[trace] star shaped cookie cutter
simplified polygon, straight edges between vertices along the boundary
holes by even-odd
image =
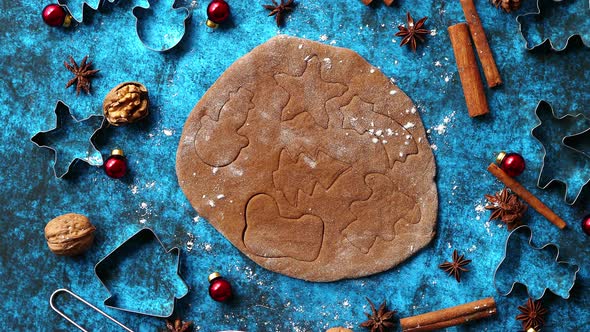
[[[540,247],[533,246],[532,239],[533,235],[530,226],[522,225],[513,230],[508,236],[505,245],[504,254],[494,273],[493,279],[494,285],[498,293],[502,296],[507,296],[512,293],[517,283],[525,287],[528,296],[537,300],[543,297],[547,290],[565,299],[570,298],[570,292],[574,287],[580,267],[578,265],[559,260],[559,247],[553,243],[548,243]],[[520,251],[524,247],[536,254],[540,254],[545,251],[551,248],[555,252],[553,260],[554,265],[561,271],[553,275],[546,273],[547,266],[546,261],[540,261],[535,257],[528,259],[524,252]],[[502,275],[505,270],[510,277],[511,283],[504,283],[502,286]],[[515,240],[521,233],[528,234],[528,241],[524,242]],[[499,288],[510,285],[507,291],[503,291]],[[528,279],[522,272],[529,272]],[[531,271],[537,271],[531,278]],[[540,283],[543,286],[539,287],[534,282]],[[543,291],[538,291],[541,287]]]
[[[588,19],[588,12],[584,16],[583,12],[579,15],[569,15],[572,11],[579,14],[581,10],[571,10],[566,13],[560,12],[558,14],[554,7],[561,6],[577,6],[586,0],[580,0],[574,4],[572,3],[577,1],[559,0],[537,0],[537,11],[523,14],[517,16],[516,20],[519,26],[518,31],[525,41],[525,48],[530,51],[535,49],[549,42],[550,49],[558,52],[566,49],[571,39],[579,35],[585,47],[590,47],[590,37]],[[525,25],[525,21],[530,17],[538,16],[544,19],[551,15],[558,15],[567,16],[567,20],[561,18],[560,21],[566,21],[571,25],[588,25],[587,28],[579,27],[578,33],[569,34],[563,44],[561,36],[545,37],[545,30],[550,32],[554,29],[550,26],[546,30],[543,22],[543,29],[536,29],[541,35],[542,41],[533,42],[525,36],[525,32],[529,30],[530,23]],[[590,10],[590,2],[587,2],[586,11]]]
[[[585,188],[590,182],[590,156],[576,147],[586,142],[585,137],[590,131],[590,119],[580,113],[574,115],[568,114],[561,117],[557,117],[552,107],[548,102],[541,100],[534,111],[538,122],[531,131],[531,135],[542,145],[543,153],[542,164],[537,181],[537,186],[541,189],[545,190],[555,183],[560,183],[565,186],[564,201],[570,205],[575,204]],[[559,124],[557,130],[543,124],[548,120],[566,122],[567,126],[573,128],[563,129],[564,125]],[[559,165],[548,158],[548,149],[552,155],[559,155]],[[579,188],[574,196],[569,194],[573,186]],[[550,138],[560,137],[559,143]]]
[[[71,114],[70,107],[60,100],[55,105],[56,123],[55,127],[46,131],[41,131],[30,138],[31,142],[41,148],[45,148],[50,150],[54,153],[53,171],[56,178],[62,178],[71,171],[73,165],[79,160],[83,161],[92,166],[102,166],[103,162],[102,156],[100,152],[94,144],[93,140],[96,135],[105,125],[104,116],[92,115],[86,119],[78,120]],[[60,162],[60,155],[64,152],[54,146],[61,140],[65,140],[66,145],[62,150],[75,149],[76,145],[81,146],[86,145],[86,151],[78,151],[74,153],[69,152],[71,156],[66,164]],[[73,136],[71,131],[76,129],[79,131],[86,129],[82,127],[90,127],[91,133],[89,140],[81,139],[74,134]],[[71,126],[83,128],[71,128]],[[99,125],[92,125],[97,122]]]
[[[109,297],[104,302],[105,306],[122,311],[163,318],[169,317],[173,314],[176,301],[189,293],[189,287],[180,275],[180,248],[174,247],[168,251],[153,230],[149,228],[143,228],[127,239],[96,264],[94,270],[96,276],[109,293]],[[159,251],[154,253],[155,248]]]

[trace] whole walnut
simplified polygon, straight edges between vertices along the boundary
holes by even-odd
[[[327,330],[326,332],[353,332],[352,330],[342,327],[335,327]]]
[[[136,82],[125,82],[118,85],[107,94],[103,102],[103,108],[104,116],[110,124],[117,126],[135,122],[145,117],[149,114],[149,103],[148,92],[146,88],[143,84]]]
[[[87,217],[83,215],[73,213],[69,213],[57,217],[49,221],[45,227],[45,235],[49,249],[54,253],[58,255],[71,256],[79,255],[89,249],[93,242],[94,238],[94,231],[97,229],[92,225]]]

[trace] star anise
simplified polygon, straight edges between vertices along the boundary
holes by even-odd
[[[74,60],[72,56],[68,57],[70,62],[69,64],[64,60],[64,66],[71,72],[76,76],[68,81],[66,85],[66,89],[76,83],[76,94],[78,95],[82,89],[88,94],[90,94],[91,82],[91,77],[95,75],[100,70],[95,70],[91,69],[92,63],[91,61],[87,62],[88,56],[84,57],[79,66],[77,64]]]
[[[285,2],[284,0],[280,0],[280,4],[273,0],[272,1],[272,5],[263,5],[264,9],[270,10],[269,16],[275,16],[277,26],[281,25],[283,21],[283,15],[287,12],[293,10],[295,5],[293,2],[295,0],[288,0]]]
[[[508,230],[511,230],[520,225],[524,214],[529,206],[524,203],[515,195],[505,188],[502,190],[494,194],[494,196],[490,195],[485,195],[485,198],[490,202],[484,207],[488,210],[491,210],[492,212],[489,220],[499,219],[507,225]]]
[[[439,268],[443,269],[444,271],[449,273],[449,276],[454,276],[458,283],[460,281],[461,273],[469,271],[468,269],[463,266],[465,266],[472,262],[464,258],[464,255],[459,256],[457,250],[455,249],[452,256],[453,260],[452,262],[446,262],[439,265]]]
[[[538,331],[545,324],[544,317],[549,311],[543,307],[540,300],[535,301],[531,298],[529,298],[525,306],[518,306],[518,308],[522,313],[517,316],[516,319],[522,321],[522,325],[524,330],[526,331],[531,328]]]
[[[173,321],[171,320],[166,320],[166,327],[168,332],[188,332],[190,329],[192,325],[192,321],[185,322],[178,318]]]
[[[381,304],[378,310],[376,310],[374,304],[367,298],[371,308],[371,313],[365,313],[368,319],[368,320],[360,324],[360,326],[368,329],[372,332],[376,332],[377,331],[382,332],[386,331],[394,326],[393,317],[397,311],[388,311],[386,308],[386,300]]]
[[[417,41],[418,39],[421,43],[425,41],[424,36],[430,33],[430,30],[424,28],[424,24],[428,17],[424,17],[415,23],[414,20],[411,16],[409,12],[407,12],[407,27],[403,25],[399,25],[397,29],[401,30],[394,35],[403,37],[399,47],[401,47],[408,44],[411,49],[415,52],[417,47]]]

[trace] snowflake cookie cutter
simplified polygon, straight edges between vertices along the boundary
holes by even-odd
[[[36,133],[30,140],[39,147],[48,149],[52,151],[54,155],[54,161],[52,166],[55,177],[60,179],[67,175],[72,169],[73,165],[79,160],[96,167],[102,166],[103,162],[102,156],[100,152],[96,147],[94,143],[94,138],[101,129],[103,129],[105,123],[104,116],[100,115],[92,115],[86,119],[78,120],[73,116],[68,105],[59,99],[54,110],[56,117],[56,123],[54,128]],[[65,146],[64,150],[70,149],[76,145],[82,146],[86,145],[86,150],[73,154],[67,159],[67,163],[61,163],[59,156],[62,149],[58,149],[53,145],[58,143],[52,140],[59,140],[60,137],[65,139],[69,146]],[[82,140],[72,136],[68,130],[70,125],[91,127],[85,131],[91,131],[90,138]]]
[[[507,296],[512,293],[517,283],[525,287],[528,296],[537,300],[543,297],[548,290],[564,299],[568,299],[575,284],[580,267],[574,264],[559,260],[559,247],[553,243],[548,243],[539,248],[532,244],[532,231],[529,226],[523,225],[513,230],[507,237],[504,254],[494,273],[493,280],[497,292],[502,296]],[[539,259],[542,255],[550,257],[553,266],[549,266],[547,260]],[[547,269],[553,267],[558,271],[554,273],[545,273]],[[526,255],[522,248],[527,248],[532,254]],[[528,233],[528,241],[523,241],[522,237],[526,237]],[[504,274],[511,278],[503,278]],[[546,252],[553,251],[554,255]],[[504,279],[509,279],[507,283]]]
[[[180,275],[180,248],[174,247],[168,251],[151,228],[143,228],[134,234],[118,246],[95,265],[95,274],[110,295],[103,303],[107,307],[127,312],[162,318],[171,317],[177,300],[189,293],[189,287]]]
[[[519,32],[525,41],[525,48],[530,51],[548,43],[552,51],[562,51],[566,49],[571,39],[577,36],[581,38],[583,45],[590,48],[590,20],[587,19],[590,14],[590,1],[582,0],[573,1],[565,0],[537,0],[537,11],[523,14],[516,17]],[[551,20],[555,16],[562,16],[555,19],[558,24],[567,24],[569,26],[579,26],[578,32],[566,36],[564,44],[562,36],[550,36],[552,32],[565,34],[568,29],[555,29],[553,24],[544,24],[547,19]],[[532,29],[539,37],[537,41],[532,41],[529,33]],[[565,8],[566,13],[555,9],[560,6],[564,6],[559,9]],[[583,9],[577,8],[571,8],[577,6],[583,6]],[[531,22],[541,22],[536,24],[531,24]],[[562,18],[567,15],[567,20]]]
[[[580,113],[574,115],[568,114],[561,117],[557,117],[552,107],[548,102],[541,100],[534,111],[538,122],[535,127],[531,130],[531,134],[542,146],[543,151],[542,164],[537,181],[537,186],[544,190],[554,184],[559,183],[565,186],[564,201],[569,205],[574,205],[590,181],[590,156],[576,147],[587,142],[585,138],[590,130],[590,119]],[[558,122],[556,126],[547,125],[548,122]],[[548,155],[558,156],[555,160],[549,159]]]

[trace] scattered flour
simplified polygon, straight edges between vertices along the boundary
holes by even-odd
[[[439,124],[432,129],[437,132],[437,134],[441,135],[446,133],[446,128],[448,127],[443,124]]]
[[[403,129],[408,129],[413,128],[415,127],[415,123],[411,122],[406,123],[403,127],[405,128]]]
[[[187,235],[189,238],[189,239],[186,243],[186,248],[187,252],[191,252],[194,246],[194,236],[193,234],[189,232]]]
[[[324,64],[324,68],[328,70],[330,70],[332,67],[332,62],[330,58],[324,58],[323,60]]]

